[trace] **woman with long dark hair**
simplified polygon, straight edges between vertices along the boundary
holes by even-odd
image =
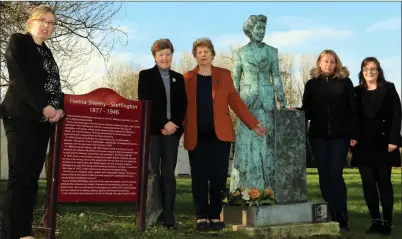
[[[358,143],[353,149],[352,166],[358,167],[362,180],[365,200],[372,218],[372,226],[367,230],[367,234],[377,234],[390,235],[392,227],[392,216],[394,200],[393,188],[391,178],[392,166],[401,166],[399,146],[401,146],[401,104],[400,99],[393,83],[389,82],[385,80],[384,73],[379,61],[374,57],[366,57],[361,64],[361,70],[359,74],[360,85],[355,88],[358,112],[360,122]],[[383,214],[383,219],[382,221],[379,208],[380,198]]]

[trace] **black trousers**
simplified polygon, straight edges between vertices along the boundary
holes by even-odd
[[[193,200],[197,219],[219,219],[223,204],[223,192],[225,191],[228,173],[229,156],[231,143],[220,141],[214,134],[213,136],[204,138],[199,138],[195,149],[189,151],[189,157],[191,169],[192,187]]]
[[[4,126],[8,144],[9,175],[5,203],[5,213],[9,227],[11,239],[16,239],[21,237],[30,236],[32,233],[32,222],[38,188],[38,180],[44,164],[48,144],[52,129],[50,124],[17,119],[3,119]]]
[[[174,207],[176,196],[176,186],[175,171],[177,160],[179,140],[181,135],[163,136],[158,136],[152,135],[150,139],[150,151],[149,176],[154,177],[156,186],[152,189],[160,191],[161,198],[149,199],[148,200],[159,200],[159,202],[155,202],[161,204],[162,212],[158,220],[166,224],[175,224]]]
[[[343,171],[349,146],[349,139],[345,138],[332,139],[312,138],[310,140],[311,146],[317,165],[319,176],[320,189],[323,197],[328,204],[329,211],[332,213],[347,213],[347,195],[346,186],[343,177]]]
[[[383,165],[385,166],[372,166],[358,167],[361,175],[362,181],[365,200],[372,218],[373,219],[381,219],[379,207],[379,203],[381,198],[381,204],[383,212],[383,219],[385,220],[392,221],[392,216],[394,200],[393,185],[392,187],[391,177],[392,167]]]

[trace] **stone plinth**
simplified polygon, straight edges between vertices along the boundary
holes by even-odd
[[[275,193],[275,196],[278,204],[290,203],[307,202],[306,169],[306,141],[305,116],[303,111],[289,110],[274,110],[275,126],[275,154],[275,158],[273,167],[274,169],[269,177],[271,178],[271,182],[273,182],[272,189]]]
[[[306,171],[306,135],[304,111],[290,110],[274,110],[265,112],[269,119],[266,126],[268,133],[264,139],[255,139],[255,135],[239,137],[237,134],[234,153],[235,155],[231,176],[230,191],[234,191],[238,188],[247,188],[256,187],[260,189],[265,188],[269,188],[273,190],[278,204],[306,202],[307,198]],[[236,127],[245,127],[242,123]]]
[[[224,205],[221,216],[224,221],[230,224],[234,224],[246,226],[251,226],[255,227],[286,224],[297,223],[303,223],[324,222],[328,221],[328,212],[326,203],[305,202],[303,203],[297,203],[267,206],[254,206],[250,207],[230,206]]]
[[[317,236],[325,236],[325,238],[339,238],[339,224],[336,222],[328,222],[328,212],[326,203],[305,202],[301,203],[284,204],[271,206],[254,206],[250,207],[232,206],[224,205],[222,212],[221,217],[229,227],[230,225],[233,230],[242,232],[253,238],[286,239],[299,238],[317,238]]]

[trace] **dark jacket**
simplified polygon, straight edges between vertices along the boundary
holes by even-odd
[[[382,86],[379,85],[371,102],[368,102],[367,91],[363,85],[355,87],[359,120],[360,121],[359,128],[360,135],[357,139],[358,141],[357,145],[353,148],[352,166],[360,166],[370,164],[374,165],[383,164],[391,164],[395,166],[400,166],[401,164],[400,153],[398,149],[390,153],[388,151],[388,144],[393,144],[401,147],[401,104],[400,99],[393,83],[385,82]]]
[[[158,68],[156,65],[152,68],[143,70],[139,73],[139,79],[138,90],[139,100],[151,100],[151,134],[156,135],[162,135],[161,131],[167,122],[171,121],[179,127],[175,134],[180,136],[183,132],[183,123],[187,106],[187,100],[184,82],[183,75],[175,71],[169,70],[170,79],[171,111],[171,120],[167,119],[167,104],[165,88]]]
[[[31,120],[38,121],[42,120],[42,111],[49,103],[50,94],[46,92],[44,86],[48,75],[47,71],[43,68],[43,59],[38,51],[35,43],[32,37],[29,33],[23,34],[18,33],[11,35],[5,55],[9,77],[9,84],[7,92],[0,106],[0,117],[8,117]],[[43,42],[42,46],[50,53],[48,54],[53,57],[51,52],[47,46]]]
[[[310,80],[306,83],[303,98],[303,106],[300,108],[305,111],[307,120],[310,120],[309,136],[315,138],[327,138],[327,139],[344,137],[353,138],[357,138],[357,116],[356,103],[354,93],[353,84],[349,78],[341,79],[331,76],[321,76]]]

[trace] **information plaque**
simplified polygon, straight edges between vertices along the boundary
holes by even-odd
[[[136,201],[137,197],[139,166],[139,159],[141,139],[142,111],[142,101],[131,101],[103,89],[95,91],[85,95],[66,95],[64,101],[66,116],[62,123],[59,186],[58,202],[113,202]]]
[[[111,89],[101,88],[84,95],[64,95],[64,105],[65,117],[57,123],[51,141],[47,180],[48,180],[45,216],[46,239],[55,239],[56,224],[57,202],[136,202],[137,207],[136,216],[137,227],[141,230],[145,230],[145,210],[147,182],[147,171],[149,151],[149,136],[150,102],[129,100],[121,96]]]

